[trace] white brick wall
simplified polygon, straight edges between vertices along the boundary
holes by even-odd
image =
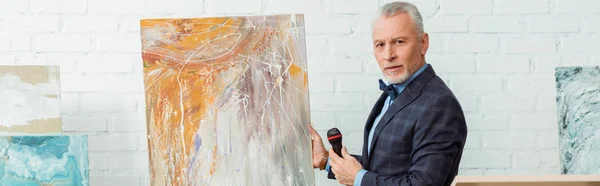
[[[377,6],[390,0],[183,0],[174,1],[142,0],[0,0],[0,64],[49,64],[61,66],[62,109],[65,132],[90,134],[90,160],[92,185],[148,185],[148,165],[141,63],[139,36],[139,19],[143,18],[222,15],[244,15],[290,13],[304,13],[306,17],[306,37],[308,56],[312,120],[323,135],[330,127],[339,127],[347,136],[356,138],[347,140],[349,148],[354,154],[360,151],[364,121],[378,94],[376,81],[380,72],[373,58],[370,42],[370,21]],[[457,95],[465,110],[470,131],[461,169],[462,175],[529,174],[558,174],[557,128],[554,81],[554,67],[569,65],[600,65],[600,37],[600,0],[411,0],[421,9],[425,19],[425,28],[430,34],[431,44],[427,59]],[[318,173],[318,184],[323,185],[335,185],[336,181],[326,180],[323,173]]]

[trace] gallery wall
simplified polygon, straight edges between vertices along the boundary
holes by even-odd
[[[170,1],[148,0],[6,0],[0,2],[0,65],[59,65],[63,126],[65,133],[89,135],[90,185],[148,185],[148,161],[144,93],[139,26],[139,20],[145,18],[186,17],[301,13],[305,15],[307,53],[312,121],[323,136],[328,128],[337,127],[344,133],[344,142],[352,153],[358,153],[362,147],[363,127],[368,113],[379,94],[377,80],[381,74],[372,55],[370,40],[370,24],[377,7],[388,0],[180,0]],[[461,175],[559,174],[558,130],[554,71],[557,66],[600,65],[600,39],[597,34],[600,30],[600,1],[589,0],[413,0],[425,18],[425,30],[430,33],[430,46],[426,59],[457,95],[466,113],[469,130],[468,140],[461,165]],[[326,180],[323,172],[316,172],[319,185],[334,185],[336,181]]]

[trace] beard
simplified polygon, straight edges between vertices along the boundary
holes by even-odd
[[[404,65],[403,68],[405,68],[405,73],[400,76],[385,75],[385,77],[389,83],[394,84],[399,84],[404,82],[410,78],[418,69],[419,67],[416,65],[412,65],[412,64],[410,65]]]
[[[386,78],[390,84],[399,84],[404,82],[413,74],[411,74],[408,72],[403,74],[400,77],[386,76]]]

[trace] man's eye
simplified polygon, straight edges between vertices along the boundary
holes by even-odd
[[[400,40],[398,40],[397,43],[400,44],[404,43],[404,41]]]

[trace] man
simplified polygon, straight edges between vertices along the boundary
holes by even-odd
[[[329,178],[335,179],[343,185],[370,186],[396,185],[435,186],[450,185],[457,173],[467,135],[467,127],[461,106],[451,91],[435,73],[432,66],[424,62],[429,43],[428,34],[424,32],[422,18],[417,8],[410,3],[395,2],[384,5],[381,9],[380,15],[373,25],[372,37],[375,57],[382,72],[388,83],[380,82],[380,89],[384,90],[368,117],[365,128],[362,155],[350,155],[344,146],[341,158],[332,150],[326,151],[321,138],[314,128],[309,126],[313,140],[313,167],[328,170]]]

